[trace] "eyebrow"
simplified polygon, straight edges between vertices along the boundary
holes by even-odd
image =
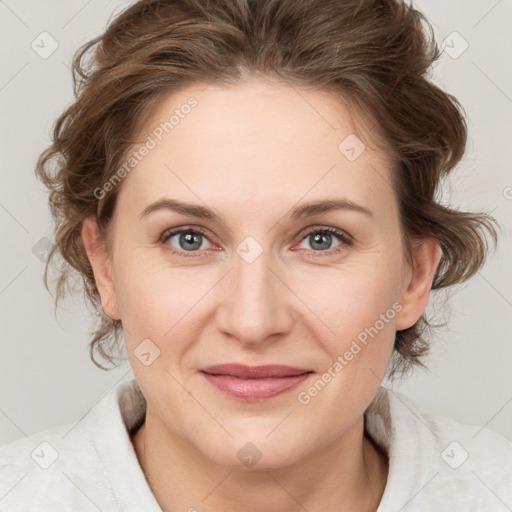
[[[361,213],[372,218],[374,217],[373,213],[367,208],[347,199],[328,199],[309,202],[292,209],[287,215],[292,220],[297,220],[317,215],[326,212],[338,210],[346,210]],[[206,219],[219,222],[224,223],[222,218],[212,210],[207,207],[166,198],[157,201],[149,205],[139,214],[140,220],[153,212],[161,210],[168,210],[188,216],[202,219]]]

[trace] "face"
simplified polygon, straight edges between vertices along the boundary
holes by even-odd
[[[94,258],[95,274],[106,312],[122,320],[127,348],[133,370],[151,412],[172,439],[180,440],[218,464],[240,466],[240,449],[250,443],[262,454],[261,463],[270,468],[292,463],[340,439],[357,424],[376,393],[389,362],[396,330],[412,326],[426,305],[426,294],[406,262],[401,241],[397,201],[392,186],[391,163],[360,119],[327,94],[255,79],[230,87],[197,85],[167,97],[140,131],[137,163],[122,181],[112,228],[113,251],[103,275],[99,255]],[[285,365],[311,372],[300,378],[262,381],[253,387],[233,386],[233,378],[223,380],[232,393],[220,390],[222,377],[207,377],[200,369],[226,363],[257,365]],[[170,208],[170,202],[191,204],[207,215],[198,216],[182,207]],[[308,204],[337,201],[338,208],[303,208]],[[174,113],[173,126],[165,125]]]

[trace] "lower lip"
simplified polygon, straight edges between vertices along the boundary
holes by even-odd
[[[247,401],[255,401],[268,399],[289,391],[298,386],[314,373],[308,373],[299,375],[282,377],[243,379],[224,375],[214,375],[201,372],[208,381],[214,386],[228,395],[237,399]]]

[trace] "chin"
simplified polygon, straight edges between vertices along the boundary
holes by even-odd
[[[205,451],[198,447],[212,462],[226,468],[233,470],[245,470],[249,471],[268,470],[285,468],[294,464],[304,454],[296,446],[284,443],[280,440],[269,441],[264,439],[266,434],[262,434],[257,438],[253,438],[252,442],[250,437],[244,437],[244,441],[230,438],[229,442],[213,442]],[[212,451],[212,445],[219,448]]]

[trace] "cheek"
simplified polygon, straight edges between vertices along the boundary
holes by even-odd
[[[356,272],[355,265],[350,272],[333,274],[326,280],[329,285],[322,280],[316,280],[316,286],[304,287],[298,293],[317,315],[305,313],[309,333],[322,347],[324,353],[323,366],[316,381],[308,388],[302,389],[298,399],[299,403],[307,407],[309,417],[323,417],[327,402],[343,416],[354,418],[361,414],[374,397],[388,368],[394,347],[396,317],[402,307],[398,301],[399,293],[392,273],[379,272],[376,264],[374,272]],[[332,426],[335,431],[339,427],[332,422]]]
[[[355,266],[321,271],[313,278],[298,280],[291,286],[309,309],[304,311],[304,321],[316,339],[321,342],[331,361],[335,361],[340,356],[346,355],[345,359],[353,366],[373,364],[379,369],[381,364],[386,365],[391,352],[395,336],[395,328],[396,316],[402,308],[399,302],[400,293],[397,285],[400,268],[398,264],[390,267],[389,263],[380,265],[376,262],[371,266]]]
[[[186,310],[191,307],[190,303],[196,294],[194,279],[190,279],[185,271],[178,269],[171,269],[160,261],[152,261],[150,257],[144,257],[142,250],[139,258],[136,253],[120,262],[116,270],[116,293],[120,312],[126,334],[127,343],[134,344],[145,338],[154,339],[156,343],[186,314]]]

